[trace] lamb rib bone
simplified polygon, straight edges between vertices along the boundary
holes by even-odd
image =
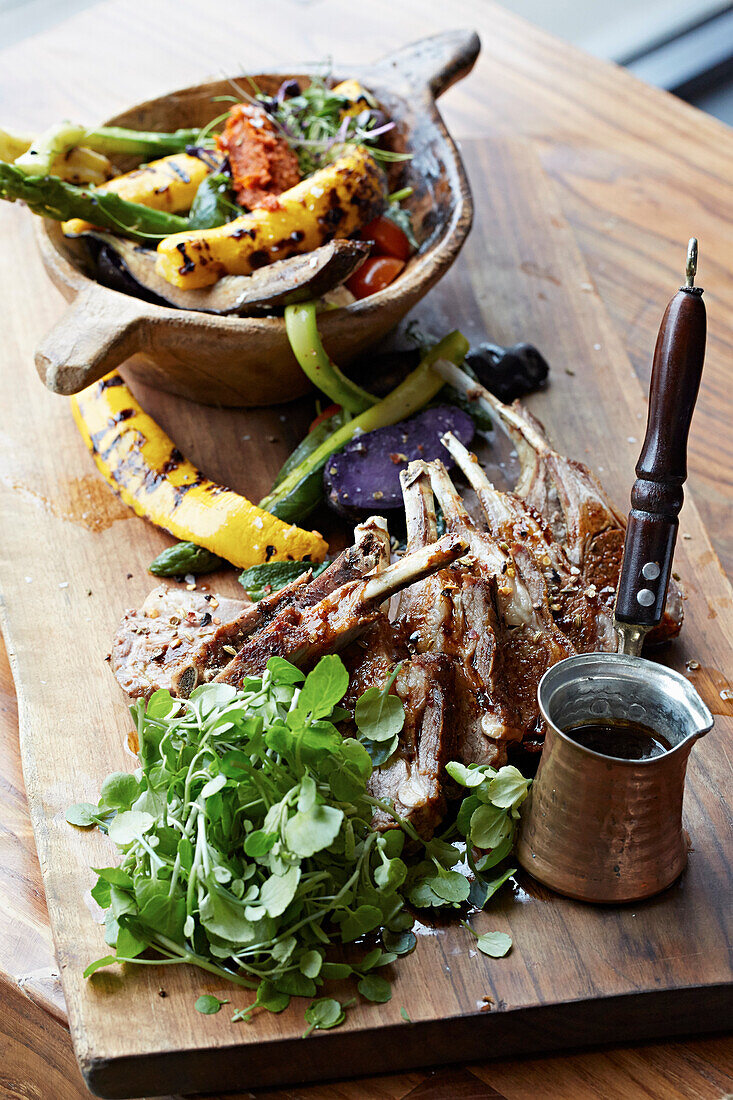
[[[495,414],[517,449],[521,470],[514,492],[538,511],[564,549],[570,561],[580,569],[584,587],[600,597],[608,613],[612,613],[623,553],[626,521],[610,501],[604,489],[586,465],[562,455],[552,448],[540,423],[517,402],[512,406],[505,405],[486,389],[451,363],[441,361],[433,366],[441,376],[471,399],[478,401],[489,414]],[[669,584],[665,613],[661,623],[647,635],[647,642],[654,643],[668,640],[680,633],[683,617],[682,592],[673,577]]]
[[[240,685],[245,676],[261,674],[270,656],[283,656],[298,665],[311,665],[322,655],[342,649],[379,617],[381,604],[397,591],[437,570],[464,554],[466,550],[466,542],[452,534],[445,536],[434,544],[406,556],[371,578],[348,582],[327,595],[318,603],[307,608],[285,607],[271,622],[247,639],[237,654],[214,680]]]
[[[580,570],[570,562],[563,548],[554,538],[548,524],[517,494],[498,491],[491,482],[476,457],[449,431],[442,438],[442,442],[474,490],[494,537],[522,547],[519,560],[527,565],[530,556],[536,570],[543,574],[546,582],[549,608],[557,625],[571,641],[578,652],[617,651],[617,641],[612,617],[597,596],[589,596],[580,579]]]

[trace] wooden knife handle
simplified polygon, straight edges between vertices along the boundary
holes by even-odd
[[[678,517],[683,501],[682,487],[687,475],[687,440],[703,368],[706,334],[706,312],[700,287],[688,286],[681,289],[670,301],[663,318],[655,349],[652,371],[646,433],[636,470],[637,477],[631,493],[632,510],[629,515],[623,561],[616,602],[616,618],[622,621],[652,627],[660,621],[663,613],[678,527]]]

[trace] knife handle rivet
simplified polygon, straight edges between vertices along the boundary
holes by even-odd
[[[642,575],[646,580],[653,581],[657,579],[660,575],[660,567],[658,563],[654,562],[647,562],[642,569]]]
[[[644,607],[651,607],[654,603],[656,598],[653,592],[647,588],[643,588],[637,594],[637,600],[640,605]]]

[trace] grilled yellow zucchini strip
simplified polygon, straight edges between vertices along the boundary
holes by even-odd
[[[180,452],[150,416],[146,415],[116,371],[71,398],[74,419],[102,475],[131,509],[181,540],[193,542],[243,569],[272,560],[323,560],[329,546],[320,534],[290,525],[265,512],[240,495],[205,478]]]
[[[125,200],[143,205],[153,209],[171,213],[188,212],[200,184],[210,171],[210,167],[199,158],[183,153],[164,157],[101,184],[97,190],[116,193]],[[78,234],[90,228],[90,224],[78,218],[63,223],[63,231],[68,234]]]
[[[351,101],[352,106],[348,108],[344,108],[341,113],[342,117],[350,116],[354,117],[366,109],[375,106],[373,98],[369,95],[358,81],[354,79],[348,79],[339,83],[333,88],[333,92],[343,96]]]
[[[220,227],[171,235],[158,244],[157,272],[174,286],[196,288],[212,284],[225,275],[246,275],[271,262],[298,253],[308,252],[336,237],[346,237],[380,213],[386,203],[386,178],[366,147],[350,146],[330,164],[281,194],[274,209],[259,208]]]

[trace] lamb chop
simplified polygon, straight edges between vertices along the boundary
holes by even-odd
[[[388,558],[389,538],[383,521],[373,518],[356,528],[354,545],[343,552],[314,580],[310,570],[277,592],[270,594],[255,604],[248,600],[235,600],[160,586],[151,592],[140,608],[126,613],[115,636],[110,657],[112,669],[122,688],[129,696],[149,698],[155,690],[166,689],[176,696],[188,697],[197,684],[212,679],[236,654],[246,638],[271,620],[284,608],[290,606],[308,607],[315,604],[340,585],[364,576]]]
[[[548,524],[524,499],[513,493],[501,492],[494,487],[476,458],[450,431],[441,440],[476,493],[492,535],[498,540],[503,540],[511,546],[514,557],[527,569],[530,561],[543,573],[547,584],[549,606],[554,620],[578,652],[617,651],[617,642],[612,617],[594,590],[580,583],[580,569],[570,561],[561,544],[556,541]]]
[[[475,738],[475,723],[470,732],[463,730],[462,758],[467,762],[501,760],[507,741],[535,740],[543,729],[537,702],[537,686],[546,669],[576,651],[570,641],[557,627],[550,612],[545,578],[530,554],[521,547],[498,543],[489,532],[482,531],[472,519],[441,462],[427,464],[432,487],[443,511],[447,529],[465,540],[476,563],[476,571],[461,598],[463,618],[455,632],[455,638],[470,637],[473,632],[467,627],[466,611],[479,593],[485,630],[480,642],[483,652],[480,664],[474,655],[469,663],[463,654],[462,666],[479,677],[480,687],[475,696],[487,707],[481,721],[482,739]]]
[[[345,652],[344,659],[350,672],[350,687],[344,704],[352,709],[367,687],[385,685],[396,666],[400,665],[392,691],[403,701],[405,720],[397,749],[384,765],[374,768],[368,788],[374,796],[392,803],[401,817],[407,818],[424,837],[430,836],[446,810],[441,781],[445,765],[455,752],[457,723],[454,711],[455,687],[455,669],[453,659],[442,653],[415,653],[414,639],[407,640],[420,616],[412,620],[404,611],[410,602],[430,608],[433,596],[438,599],[449,570],[443,569],[401,591],[397,617],[391,623],[383,609],[374,625]],[[415,493],[416,480],[407,491],[403,482],[407,515],[408,555],[432,546],[437,539],[434,509],[422,508],[421,486]],[[384,810],[376,810],[373,825],[381,829],[394,827],[395,819]],[[427,493],[432,505],[432,495],[428,487]]]
[[[282,656],[302,667],[310,667],[321,656],[344,648],[379,618],[381,604],[396,592],[439,569],[463,554],[466,548],[464,540],[450,533],[434,544],[408,555],[373,577],[347,582],[325,596],[316,604],[304,608],[292,603],[280,611],[266,624],[246,639],[236,655],[213,680],[240,686],[246,675],[256,675],[262,672],[271,656]]]
[[[515,723],[496,682],[497,584],[492,574],[480,571],[473,555],[401,594],[398,618],[408,636],[408,643],[418,654],[448,657],[453,668],[457,752],[468,762],[502,762],[505,742],[522,738],[523,731]],[[408,548],[430,543],[437,531],[434,496],[431,484],[433,465],[414,461],[401,476],[407,522]],[[464,522],[460,535],[469,543],[473,532],[460,500],[456,506]]]
[[[452,364],[442,361],[434,367],[447,381],[495,414],[516,447],[521,469],[515,492],[545,520],[557,541],[563,546],[568,558],[579,570],[584,590],[590,590],[590,599],[597,594],[608,613],[612,615],[624,547],[626,520],[613,506],[603,488],[587,466],[560,454],[552,448],[540,423],[517,402],[510,406],[505,405],[478,383]],[[647,635],[647,642],[662,642],[676,636],[681,628],[683,617],[682,594],[675,580],[670,580],[665,613],[661,623]]]

